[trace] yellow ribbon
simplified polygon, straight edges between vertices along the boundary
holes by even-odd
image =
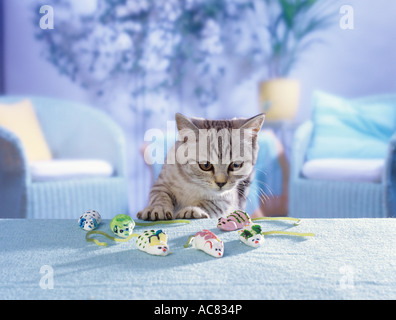
[[[289,235],[305,237],[311,236],[313,237],[316,235],[312,233],[300,233],[296,232],[278,231],[268,231],[266,232],[261,232],[262,235],[280,234],[283,235]]]
[[[99,234],[104,236],[111,240],[118,242],[125,242],[129,241],[132,237],[136,237],[140,235],[138,234],[130,234],[127,238],[123,239],[121,238],[117,238],[113,237],[102,231],[96,230],[90,230],[86,235],[86,241],[91,242],[93,242],[99,246],[105,246],[109,245],[105,242],[101,242],[96,239],[88,237],[93,234]]]
[[[286,220],[295,221],[294,225],[296,226],[300,224],[301,222],[301,220],[297,218],[287,217],[261,217],[257,218],[253,218],[250,220],[254,221],[261,220],[266,220],[279,221]]]

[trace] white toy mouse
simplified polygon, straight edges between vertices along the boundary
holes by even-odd
[[[190,244],[195,248],[201,250],[210,255],[214,257],[219,258],[223,256],[224,252],[224,243],[212,232],[208,230],[204,229],[201,231],[197,232],[194,236],[190,236],[187,243],[183,246],[187,248]]]
[[[256,248],[261,246],[264,242],[264,237],[262,233],[260,225],[255,224],[257,225],[246,225],[244,229],[238,231],[239,239],[244,243],[249,246]]]

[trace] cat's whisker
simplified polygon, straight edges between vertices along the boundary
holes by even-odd
[[[269,195],[265,193],[263,189],[259,187],[257,189],[257,186],[252,186],[251,191],[252,192],[257,196],[262,204],[265,204],[266,201],[269,201],[270,197]],[[272,191],[271,194],[272,196]]]
[[[271,196],[273,197],[274,195],[272,191],[271,190],[267,184],[266,186],[265,186],[268,192],[267,193],[264,189],[260,187],[259,190],[263,197],[267,200],[269,200]]]
[[[261,203],[265,205],[267,200],[268,202],[270,199],[270,198],[266,193],[261,190],[260,191],[260,198],[259,196]]]
[[[259,203],[265,205],[267,200],[269,200],[269,197],[260,187],[258,191],[254,188],[251,188],[250,191],[259,199]],[[248,202],[253,205],[254,204],[252,198],[238,190],[238,194],[246,201],[250,201]]]
[[[265,171],[261,169],[257,168],[255,168],[255,171],[258,171],[264,174],[264,175],[268,175],[268,171]]]
[[[246,195],[242,192],[243,191],[238,190],[239,195],[246,201],[248,201],[249,199],[250,203],[252,203],[252,200]]]
[[[259,190],[259,192],[257,194],[261,204],[265,205],[268,200],[269,202],[269,196],[265,194],[262,190]]]
[[[266,189],[270,195],[270,196],[274,196],[274,195],[270,187],[267,183],[260,181],[258,181],[258,184],[266,188]],[[260,187],[258,187],[262,190],[264,190]]]
[[[237,189],[237,191],[240,197],[241,196],[245,201],[249,201],[251,205],[252,204],[253,206],[253,202],[252,199],[247,196],[249,195],[245,195],[242,191]]]

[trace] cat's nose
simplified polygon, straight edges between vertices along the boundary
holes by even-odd
[[[216,182],[217,185],[221,188],[227,183],[221,182]]]
[[[221,189],[227,182],[227,178],[228,178],[226,174],[222,172],[217,172],[214,177],[214,181],[220,188]]]

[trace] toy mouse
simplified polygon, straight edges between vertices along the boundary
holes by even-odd
[[[217,227],[222,230],[227,231],[233,231],[241,228],[248,224],[251,224],[252,222],[249,216],[246,212],[239,210],[235,210],[235,211],[225,217],[218,218],[218,222]]]
[[[277,234],[278,235],[296,236],[303,237],[312,237],[316,236],[312,233],[302,233],[283,231],[278,231],[278,230],[262,232],[261,226],[256,224],[254,225],[246,225],[244,229],[238,231],[239,238],[243,243],[247,245],[255,248],[259,247],[263,244],[265,239],[264,236]]]
[[[122,238],[128,238],[130,234],[132,234],[135,226],[143,226],[145,227],[160,224],[165,224],[188,223],[191,221],[187,220],[155,221],[153,222],[143,223],[135,222],[129,215],[123,214],[118,214],[111,220],[110,224],[110,228],[113,233],[118,236]]]
[[[134,221],[131,217],[125,214],[119,214],[112,219],[110,223],[110,228],[113,233],[118,236],[122,238],[128,238],[130,234],[132,234],[136,223]]]
[[[247,227],[243,229],[238,231],[239,239],[244,243],[249,246],[256,248],[261,246],[264,242],[264,237],[262,234],[261,226],[256,224],[257,225],[251,225],[245,226]]]
[[[263,217],[255,218],[251,219],[249,215],[245,212],[241,210],[235,210],[230,214],[225,217],[220,217],[218,220],[217,227],[224,231],[234,231],[242,228],[249,225],[253,225],[253,222],[261,220],[270,220],[277,221],[288,220],[295,221],[295,226],[300,224],[300,219],[289,217]]]
[[[98,211],[92,210],[88,210],[81,215],[78,221],[78,224],[82,230],[88,231],[96,229],[100,223],[101,223],[102,219]]]
[[[167,243],[167,235],[161,230],[150,230],[144,232],[138,236],[136,243],[138,249],[147,253],[154,255],[165,256],[169,254],[169,247]]]
[[[118,238],[111,236],[106,233],[102,231],[97,230],[93,230],[88,232],[86,236],[87,241],[96,243],[99,246],[107,246],[107,242],[101,242],[96,239],[89,237],[93,234],[99,234],[104,236],[116,242],[126,242],[130,240],[134,237],[137,237],[136,244],[138,249],[152,255],[162,256],[166,256],[170,253],[168,244],[167,243],[167,235],[161,230],[153,230],[145,231],[140,234],[134,233],[130,233],[127,238]]]
[[[224,244],[214,233],[208,230],[204,229],[201,231],[197,232],[194,236],[190,236],[187,242],[184,246],[186,249],[190,245],[197,249],[201,250],[210,255],[214,257],[219,258],[223,256],[224,252]]]

